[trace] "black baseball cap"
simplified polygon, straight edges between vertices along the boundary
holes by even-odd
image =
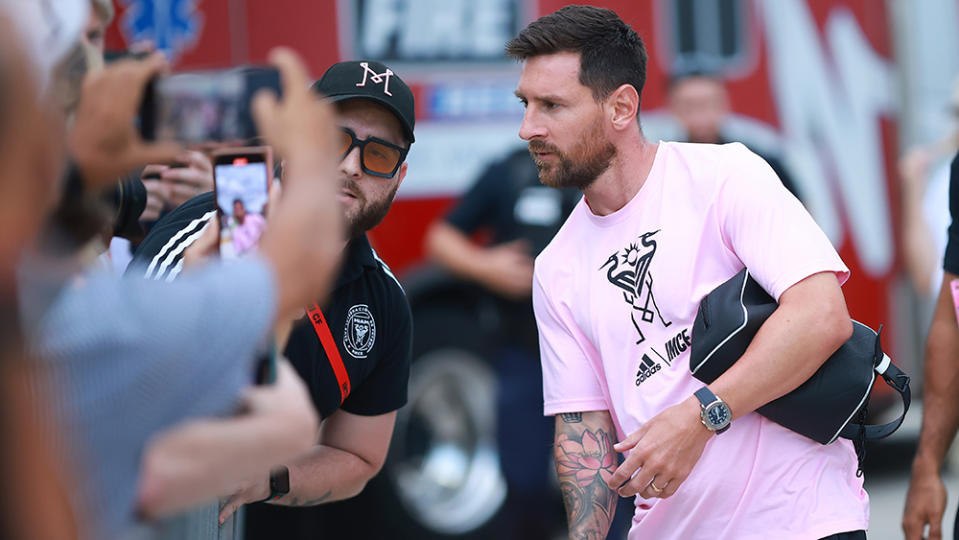
[[[334,102],[356,99],[365,99],[373,101],[386,107],[397,116],[406,135],[412,144],[414,140],[415,109],[413,93],[405,82],[389,68],[380,62],[363,60],[339,62],[330,67],[318,81],[312,85],[312,89]]]

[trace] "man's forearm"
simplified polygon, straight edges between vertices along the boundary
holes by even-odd
[[[926,465],[939,469],[959,426],[959,403],[955,398],[955,390],[959,384],[959,325],[957,325],[950,285],[950,281],[958,276],[947,273],[944,277],[927,342],[925,361],[923,407],[923,420],[918,452],[916,458],[917,465]]]
[[[616,435],[610,414],[606,411],[562,414],[557,416],[554,452],[556,469],[569,523],[569,536],[571,540],[600,540],[606,537],[613,519],[618,496],[606,483],[617,466],[617,455],[612,448]]]
[[[482,282],[483,278],[484,260],[482,256],[486,250],[472,242],[472,240],[459,230],[445,222],[441,221],[432,225],[426,236],[426,249],[429,255],[441,265],[461,277],[475,281]]]
[[[328,446],[319,445],[315,447],[307,454],[288,464],[290,479],[290,492],[286,495],[270,502],[274,504],[289,506],[311,506],[350,498],[360,493],[370,479],[378,472],[378,468],[352,453]]]
[[[744,355],[710,386],[713,392],[725,400],[730,408],[734,418],[740,417],[793,390],[811,377],[821,366],[851,335],[852,325],[835,276],[831,273],[821,273],[806,278],[783,293],[780,305],[761,327]]]

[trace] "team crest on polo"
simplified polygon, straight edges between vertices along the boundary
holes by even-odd
[[[375,321],[367,305],[363,304],[358,304],[349,309],[344,330],[344,336],[343,341],[344,347],[354,358],[365,358],[372,348],[376,337],[376,330]]]

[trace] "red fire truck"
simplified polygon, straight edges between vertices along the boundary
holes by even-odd
[[[528,22],[567,3],[557,0],[118,0],[118,15],[108,37],[108,48],[119,49],[134,41],[150,39],[172,56],[176,70],[214,68],[261,62],[274,45],[290,46],[305,56],[315,76],[341,59],[369,58],[384,61],[414,88],[417,107],[417,140],[409,156],[409,173],[387,218],[371,235],[377,251],[404,281],[415,316],[415,355],[409,405],[400,413],[388,465],[362,496],[367,509],[372,501],[391,537],[428,538],[482,537],[504,501],[505,485],[499,473],[494,436],[494,382],[482,346],[497,329],[496,305],[476,287],[458,281],[423,261],[423,234],[430,223],[441,216],[488,164],[523,144],[517,134],[523,110],[513,94],[520,67],[503,55],[503,44]],[[916,374],[913,309],[900,274],[896,161],[901,145],[941,137],[948,126],[937,120],[959,61],[945,51],[956,51],[959,1],[933,0],[911,3],[871,0],[612,0],[594,3],[614,9],[644,37],[649,51],[648,81],[642,97],[644,131],[651,140],[668,140],[682,136],[663,107],[668,73],[694,65],[723,73],[735,112],[727,131],[752,146],[777,153],[792,174],[806,204],[853,272],[844,289],[852,316],[874,327],[885,324],[884,345],[907,371]],[[882,407],[882,394],[872,400]]]

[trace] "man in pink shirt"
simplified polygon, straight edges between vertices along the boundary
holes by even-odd
[[[237,255],[242,254],[256,247],[259,239],[266,226],[266,221],[262,215],[254,212],[247,212],[245,205],[242,199],[238,198],[234,200],[234,226],[232,234],[234,248]]]
[[[638,117],[647,56],[641,38],[611,10],[571,5],[530,24],[506,46],[509,55],[525,63],[516,93],[527,108],[519,135],[527,141],[545,186],[581,188],[585,196],[535,264],[533,298],[540,338],[546,415],[556,415],[555,458],[573,539],[605,537],[619,496],[637,495],[630,539],[865,539],[869,509],[852,444],[845,439],[823,447],[752,412],[801,384],[853,333],[840,285],[848,278],[848,270],[821,230],[763,160],[739,144],[718,145],[650,142],[643,135]],[[780,305],[736,364],[707,388],[689,373],[690,333],[700,299],[745,266]],[[627,454],[619,465],[617,452]]]

